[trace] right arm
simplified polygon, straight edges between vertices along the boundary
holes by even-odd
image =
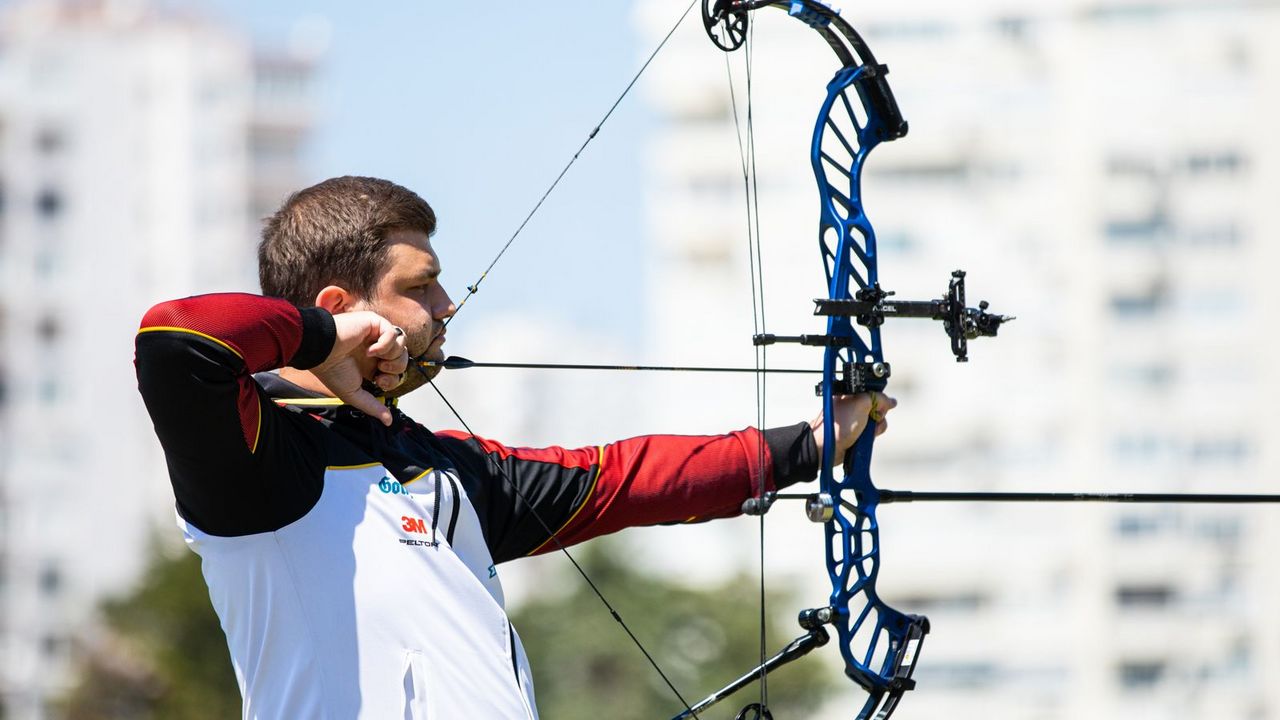
[[[262,392],[251,374],[288,365],[305,370],[327,360],[335,343],[335,324],[328,312],[314,308],[300,309],[285,301],[244,294],[218,294],[176,300],[156,305],[144,317],[137,337],[135,363],[141,393],[164,451],[180,514],[203,531],[218,535],[242,535],[277,529],[304,515],[318,498],[327,459],[317,434],[303,431],[298,418],[274,405]]]

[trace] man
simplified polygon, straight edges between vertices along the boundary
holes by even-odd
[[[435,214],[416,194],[383,179],[344,177],[326,181],[293,195],[266,224],[258,254],[263,295],[219,294],[161,303],[146,313],[135,344],[139,387],[164,448],[185,540],[197,554],[230,649],[247,718],[537,718],[528,661],[505,612],[496,563],[573,544],[627,527],[736,516],[744,499],[814,477],[820,452],[822,418],[790,427],[703,437],[647,436],[589,448],[514,448],[459,432],[432,432],[402,414],[392,400],[428,380],[414,359],[443,359],[443,323],[456,309],[439,281],[441,265],[430,243]],[[869,420],[871,397],[842,398],[836,417],[837,451],[848,448]],[[892,409],[893,400],[878,395],[880,409]]]

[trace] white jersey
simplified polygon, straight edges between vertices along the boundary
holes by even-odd
[[[243,698],[245,719],[306,718],[316,720],[478,718],[537,718],[532,682],[524,650],[504,611],[502,589],[477,517],[459,481],[448,471],[432,470],[406,486],[394,481],[381,465],[327,468],[320,500],[305,516],[280,530],[238,537],[211,536],[178,517],[189,546],[201,555],[211,598],[225,631]],[[432,541],[434,495],[442,489],[440,517],[457,517],[451,543],[440,530]],[[448,652],[467,647],[465,655]]]

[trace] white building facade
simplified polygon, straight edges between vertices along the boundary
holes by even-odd
[[[84,630],[97,599],[128,587],[143,567],[158,528],[167,529],[173,514],[164,461],[138,397],[131,360],[133,336],[143,311],[160,299],[213,290],[254,290],[255,209],[284,176],[297,179],[301,137],[306,133],[306,63],[256,58],[245,39],[205,20],[157,13],[142,2],[63,3],[41,2],[9,6],[0,20],[4,51],[0,58],[0,338],[0,573],[0,687],[7,718],[49,718],[49,702],[71,682],[76,635]],[[253,173],[268,163],[272,172],[258,184]],[[269,81],[285,70],[293,84]]]

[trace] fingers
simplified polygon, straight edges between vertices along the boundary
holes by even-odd
[[[407,349],[405,332],[400,328],[382,319],[378,338],[368,348],[368,356],[379,358],[385,361],[392,360],[400,362],[400,369],[393,370],[387,369],[388,372],[402,372],[407,365]]]
[[[409,361],[406,342],[407,338],[403,329],[384,320],[381,324],[381,331],[377,339],[369,346],[367,353],[369,357],[378,358],[371,380],[385,392],[397,387],[401,383]]]
[[[389,391],[399,386],[404,378],[404,373],[378,373],[373,382],[384,391]]]
[[[871,407],[868,416],[870,421],[875,423],[875,429],[874,433],[877,437],[881,435],[886,431],[888,426],[886,418],[887,413],[892,410],[898,405],[898,401],[894,398],[879,392],[870,393],[871,401]]]
[[[870,408],[868,416],[874,422],[879,423],[883,421],[887,413],[896,407],[898,403],[896,399],[879,392],[873,392],[868,394],[870,395]]]
[[[386,426],[390,426],[393,418],[390,408],[363,388],[356,391],[339,396],[344,403],[357,409],[372,417],[379,419]]]

